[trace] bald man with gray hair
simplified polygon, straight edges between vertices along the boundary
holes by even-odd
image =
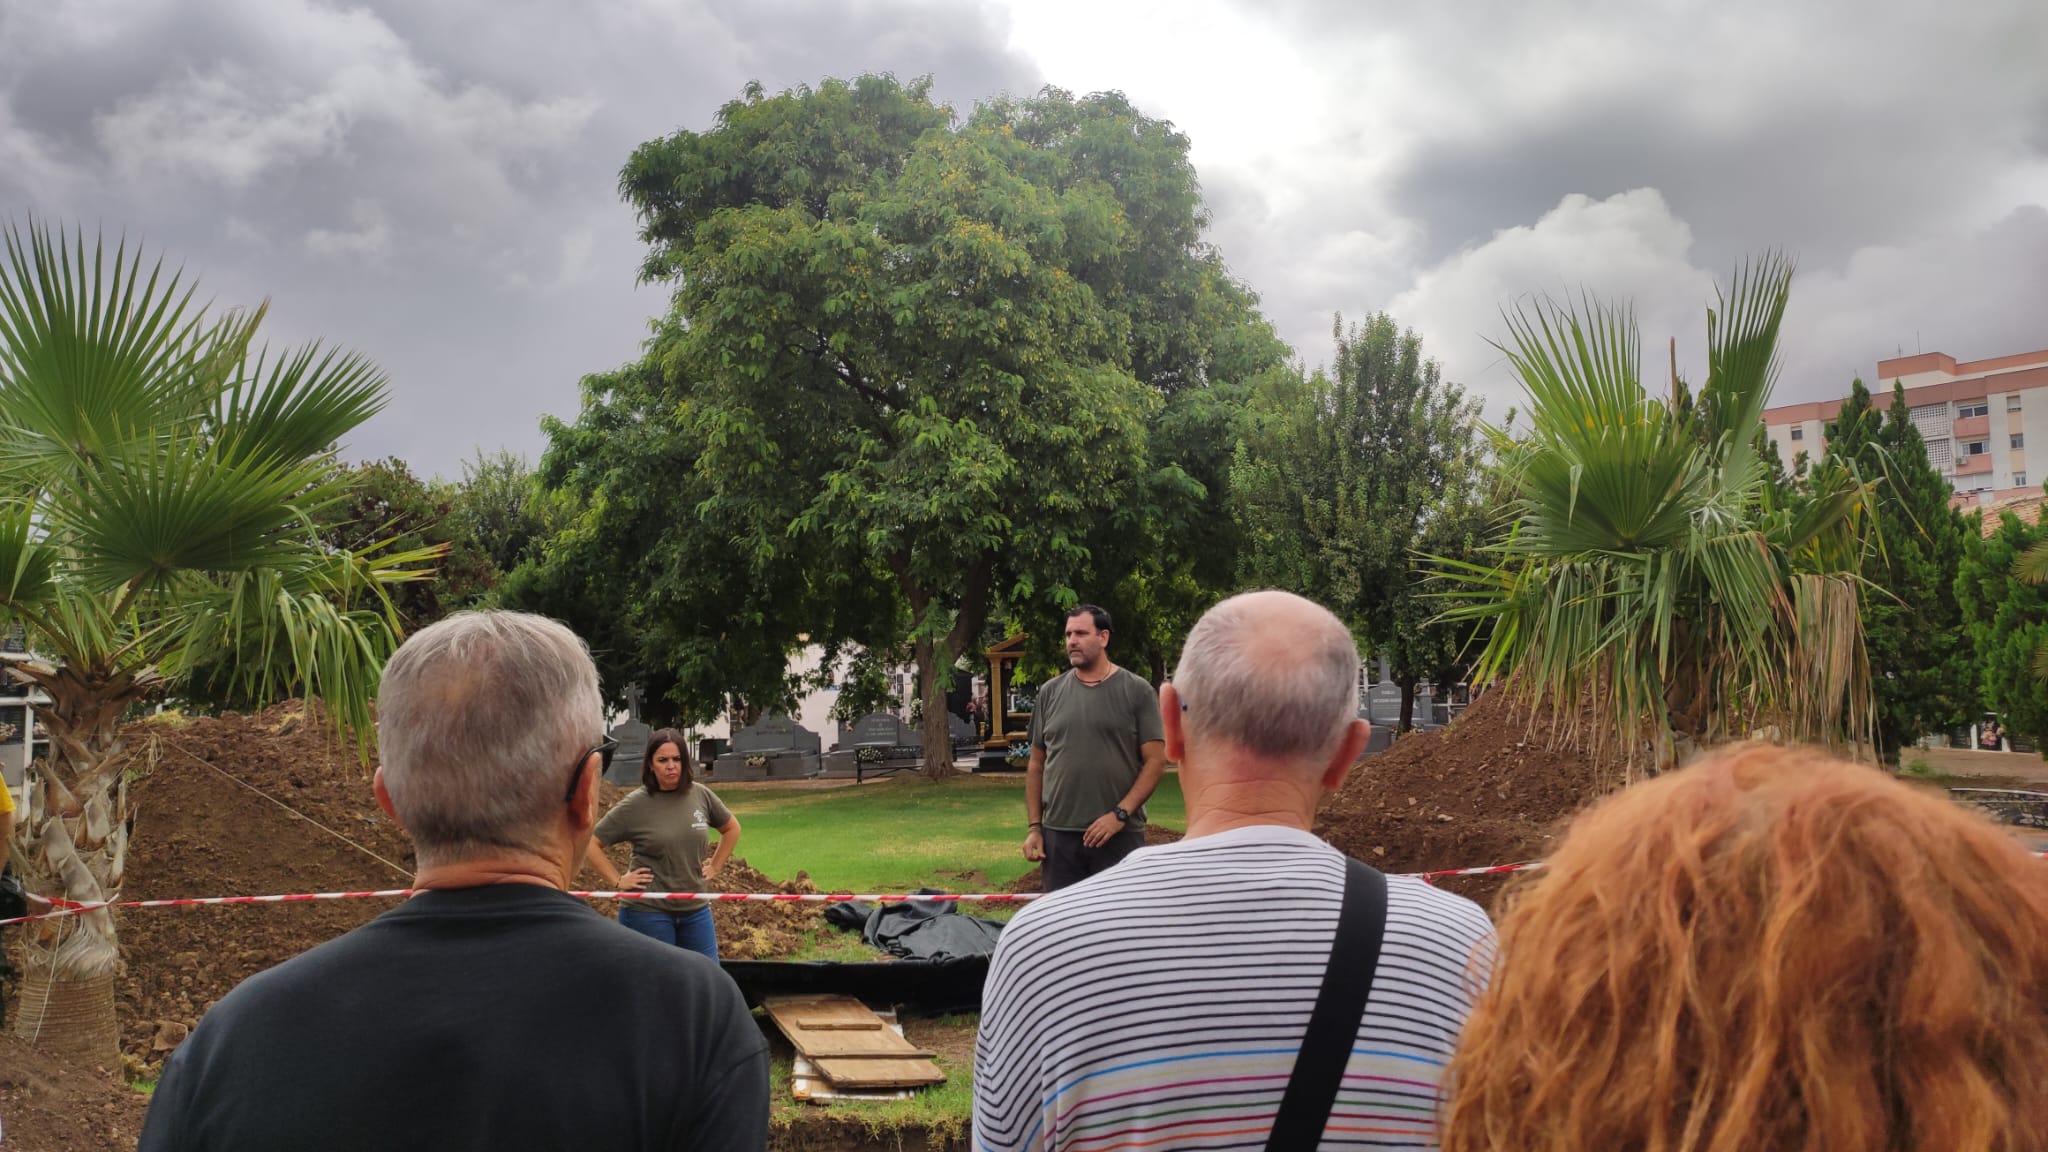
[[[1370,726],[1358,716],[1358,652],[1349,631],[1330,611],[1293,594],[1266,590],[1237,596],[1212,607],[1189,634],[1174,678],[1160,698],[1167,754],[1178,763],[1189,822],[1185,840],[1135,851],[1118,867],[1030,904],[1005,929],[991,965],[977,1047],[974,1122],[976,1152],[1029,1152],[1066,1147],[1224,1148],[1437,1147],[1436,1116],[1442,1072],[1491,958],[1493,928],[1477,905],[1408,877],[1388,877],[1346,857],[1310,833],[1319,798],[1339,788],[1365,746]]]
[[[768,1137],[767,1046],[734,982],[714,962],[623,928],[567,893],[596,820],[601,772],[609,747],[597,674],[582,640],[557,621],[509,611],[455,614],[411,636],[385,666],[379,700],[377,802],[413,839],[417,868],[413,897],[365,926],[246,980],[212,1008],[168,1062],[147,1115],[140,1152],[176,1150],[569,1148],[759,1152]]]

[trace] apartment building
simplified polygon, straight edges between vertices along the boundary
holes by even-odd
[[[1948,479],[1959,501],[1987,502],[2024,494],[2038,495],[2048,476],[2048,349],[1964,363],[1940,352],[1880,360],[1871,389],[1879,406],[1888,410],[1893,383],[1903,384],[1910,413],[1926,444],[1930,462]],[[1824,426],[1838,414],[1842,400],[1778,406],[1765,411],[1766,430],[1788,468],[1802,450],[1816,460],[1824,450]],[[2028,467],[2027,443],[2037,444],[2038,464]]]

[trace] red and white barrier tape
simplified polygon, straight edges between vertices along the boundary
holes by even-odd
[[[856,901],[878,903],[915,902],[946,903],[1024,903],[1038,898],[1042,893],[931,894],[618,892],[591,890],[567,893],[581,898],[662,901],[702,900],[706,901],[784,903]],[[0,921],[1,925],[80,915],[107,908],[155,908],[288,903],[375,898],[404,898],[413,895],[414,889],[387,890],[117,901],[76,902],[58,898],[51,900],[55,911]],[[1446,877],[1500,874],[1542,867],[1541,861],[1411,874],[1428,881]]]
[[[1024,903],[1039,898],[1043,893],[930,894],[639,892],[580,890],[567,893],[580,898],[667,901],[700,900],[720,902],[815,903],[849,901],[880,903],[915,902],[944,903]],[[75,902],[59,898],[50,900],[54,911],[0,921],[0,926],[79,915],[107,908],[153,908],[287,903],[375,898],[405,898],[414,894],[414,889],[387,890],[122,901]],[[1542,860],[1510,864],[1401,874],[1432,882],[1445,878],[1496,875],[1544,868]],[[2036,857],[2048,858],[2048,852],[2035,852]]]

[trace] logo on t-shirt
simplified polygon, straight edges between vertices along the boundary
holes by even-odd
[[[708,830],[709,826],[705,808],[700,806],[693,813],[693,828],[701,831]]]

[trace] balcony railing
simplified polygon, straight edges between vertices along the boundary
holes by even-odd
[[[1989,416],[1973,416],[1956,419],[1953,423],[1953,435],[1960,440],[1984,439],[1989,433]]]
[[[1992,459],[1989,453],[1973,455],[1965,455],[1957,458],[1955,466],[1955,475],[1969,475],[1989,473],[1992,469]]]

